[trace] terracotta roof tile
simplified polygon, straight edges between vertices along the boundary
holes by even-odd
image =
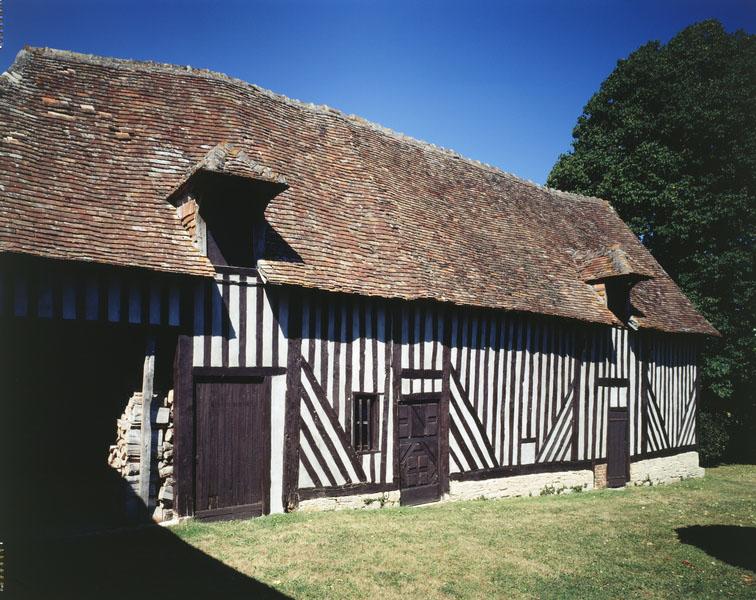
[[[619,245],[635,266],[652,277],[634,286],[631,300],[643,314],[640,325],[669,331],[715,333],[605,201],[551,190],[329,108],[300,103],[224,75],[182,67],[108,59],[46,49],[24,50],[0,80],[0,249],[74,260],[85,260],[204,275],[213,269],[195,249],[166,198],[219,143],[223,163],[235,168],[229,149],[243,157],[237,167],[261,171],[290,185],[267,206],[266,217],[276,235],[267,259],[260,262],[261,273],[271,282],[376,296],[411,299],[428,298],[459,304],[530,312],[603,323],[615,321],[592,288],[584,282],[573,256]]]
[[[589,282],[616,277],[631,277],[637,280],[653,278],[654,274],[640,266],[617,243],[608,248],[585,252],[574,252],[573,257],[581,277],[584,281]]]

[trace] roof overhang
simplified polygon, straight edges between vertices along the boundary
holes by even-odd
[[[247,198],[266,206],[275,196],[288,189],[289,185],[282,175],[252,159],[244,151],[225,143],[217,145],[207,153],[204,158],[188,170],[184,178],[168,196],[168,200],[173,204],[177,203],[179,198],[192,190],[200,195],[205,191],[221,188],[232,191],[235,198]]]
[[[584,252],[575,252],[573,256],[579,275],[584,282],[589,284],[612,281],[619,283],[624,282],[631,286],[640,281],[654,278],[652,274],[640,266],[618,245],[613,245],[607,248]]]

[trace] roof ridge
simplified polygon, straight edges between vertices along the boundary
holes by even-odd
[[[214,70],[154,61],[110,57],[46,47],[25,46],[18,54],[16,58],[6,72],[10,72],[26,52],[59,57],[77,62],[120,68],[133,68],[174,73],[211,78],[250,88],[271,98],[315,113],[333,116],[368,128],[403,142],[417,146],[424,150],[440,153],[448,157],[454,158],[494,175],[543,190],[554,196],[569,200],[596,202],[611,206],[606,200],[591,196],[564,191],[549,187],[506,171],[494,165],[465,156],[455,150],[416,138],[354,114],[348,114],[341,110],[324,104],[316,104],[289,97],[245,80]]]

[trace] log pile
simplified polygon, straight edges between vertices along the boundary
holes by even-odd
[[[152,403],[152,461],[149,509],[152,513],[153,519],[159,522],[173,518],[173,492],[174,488],[173,469],[173,445],[174,439],[173,416],[173,393],[171,389],[161,402],[155,394]],[[135,392],[130,399],[122,415],[117,421],[117,432],[116,443],[109,447],[108,464],[117,471],[129,485],[134,495],[138,495],[140,472],[140,459],[142,404],[142,392]]]
[[[153,473],[157,473],[159,482],[157,497],[157,505],[152,517],[158,521],[169,520],[173,518],[174,479],[173,474],[174,470],[173,461],[174,428],[173,423],[173,390],[170,390],[164,400],[163,406],[158,408],[153,426],[153,431],[157,430],[157,451],[154,457],[154,462],[157,462],[157,468],[153,467]]]

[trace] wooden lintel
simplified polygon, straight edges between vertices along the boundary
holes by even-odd
[[[613,377],[598,377],[596,380],[596,387],[629,387],[629,378]]]
[[[192,373],[195,378],[209,377],[216,381],[220,379],[231,378],[264,377],[269,376],[284,375],[287,371],[287,367],[192,367]]]
[[[401,368],[401,378],[420,379],[443,379],[443,370],[427,369]]]

